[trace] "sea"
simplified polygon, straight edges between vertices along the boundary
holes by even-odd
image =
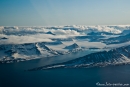
[[[86,51],[82,52],[81,52],[64,55],[52,57],[36,59],[27,61],[12,63],[4,64],[0,64],[0,87],[130,87],[130,65],[111,66],[101,67],[86,68],[70,69],[72,68],[66,69],[53,69],[47,70],[29,71],[25,71],[32,68],[33,68],[51,64],[63,62],[77,58],[85,55],[90,53],[92,52]]]

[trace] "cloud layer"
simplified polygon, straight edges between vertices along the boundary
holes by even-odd
[[[79,36],[86,35],[91,32],[106,32],[114,34],[118,34],[123,32],[123,30],[130,30],[130,25],[121,25],[105,26],[85,26],[75,25],[71,26],[69,25],[67,26],[62,26],[46,27],[16,27],[18,26],[12,27],[8,27],[0,26],[0,38],[5,37],[9,38],[7,39],[9,40],[0,40],[0,44],[17,43],[23,43],[30,42],[28,43],[35,42],[48,42],[53,41],[50,39],[55,38],[67,38],[71,36]],[[50,34],[46,33],[48,32],[52,32]]]

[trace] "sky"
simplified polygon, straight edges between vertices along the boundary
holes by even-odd
[[[69,25],[129,25],[130,23],[130,4],[129,6],[130,0],[0,0],[0,26],[50,26]]]

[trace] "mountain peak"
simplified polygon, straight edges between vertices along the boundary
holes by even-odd
[[[64,49],[72,49],[79,48],[79,46],[75,43],[71,45],[65,47]]]
[[[47,34],[56,35],[50,31],[49,31],[45,34]]]

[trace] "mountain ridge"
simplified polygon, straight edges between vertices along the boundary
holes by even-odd
[[[37,68],[29,69],[29,71],[49,69],[62,68],[85,68],[92,67],[101,66],[116,65],[126,64],[130,64],[130,45],[128,46],[126,46],[110,50],[111,51],[105,51],[93,53],[79,58],[71,60],[66,62],[55,64],[48,65],[39,67]]]

